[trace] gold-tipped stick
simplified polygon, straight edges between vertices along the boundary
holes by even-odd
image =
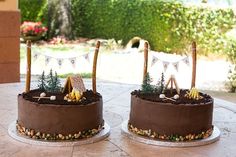
[[[26,87],[25,92],[29,92],[30,90],[31,76],[31,41],[29,40],[27,40],[27,66],[26,73],[27,71],[26,78]]]
[[[96,75],[97,61],[100,44],[100,41],[97,41],[96,47],[94,55],[93,65],[92,78],[92,83],[93,93],[96,93],[97,92],[96,87]]]
[[[144,45],[144,63],[143,76],[143,82],[145,79],[147,74],[148,62],[148,42],[145,42]]]
[[[195,87],[196,77],[196,69],[197,59],[196,46],[196,42],[194,42],[196,41],[192,42],[192,77],[191,88]]]

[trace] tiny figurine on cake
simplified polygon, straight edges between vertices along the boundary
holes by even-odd
[[[52,69],[48,75],[43,72],[38,81],[38,88],[32,90],[30,89],[31,77],[31,42],[27,40],[27,70],[26,89],[23,93],[18,95],[18,116],[16,126],[17,131],[19,135],[26,136],[34,139],[51,140],[74,140],[91,137],[99,133],[104,128],[103,111],[103,105],[102,96],[96,91],[96,66],[100,44],[99,40],[97,43],[94,55],[92,79],[92,86],[93,90],[87,90],[80,75],[69,76],[66,81],[64,88],[62,88],[56,72],[54,73]]]
[[[174,76],[172,74],[165,84],[164,74],[162,73],[161,79],[157,85],[151,85],[151,79],[147,71],[148,61],[148,43],[145,43],[144,56],[144,67],[143,82],[142,86],[140,90],[134,90],[131,94],[131,107],[129,119],[128,123],[128,127],[129,131],[142,136],[146,136],[152,139],[168,141],[179,142],[195,140],[204,139],[208,137],[212,134],[214,128],[212,124],[213,110],[213,98],[206,94],[202,93],[197,90],[195,86],[196,70],[196,43],[193,41],[192,48],[193,67],[192,72],[192,83],[190,89],[180,89]]]

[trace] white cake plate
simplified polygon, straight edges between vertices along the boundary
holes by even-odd
[[[181,142],[177,142],[163,141],[146,137],[138,135],[128,130],[128,120],[127,120],[122,123],[122,133],[129,138],[135,141],[143,143],[150,145],[160,146],[167,147],[192,147],[205,145],[213,143],[220,139],[220,131],[215,125],[213,131],[213,132],[211,136],[205,139],[191,141]]]
[[[49,146],[60,147],[79,146],[77,145],[91,144],[102,140],[106,138],[110,135],[110,127],[106,122],[104,125],[104,129],[102,129],[99,133],[92,137],[88,138],[81,139],[72,141],[50,141],[35,139],[30,138],[26,136],[23,136],[17,133],[16,127],[16,123],[15,121],[11,123],[8,128],[8,134],[14,139],[21,142],[33,145]]]

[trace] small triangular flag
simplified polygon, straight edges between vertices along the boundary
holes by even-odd
[[[89,53],[88,53],[84,55],[84,58],[89,62],[90,62]]]
[[[172,64],[177,72],[178,72],[179,66],[179,62],[176,62],[172,63]]]
[[[57,59],[57,62],[60,68],[61,68],[63,61],[63,59]]]
[[[45,56],[45,65],[48,65],[51,59],[51,57],[47,56]]]
[[[158,60],[158,58],[154,56],[152,58],[151,66],[153,66]]]
[[[166,71],[169,65],[169,62],[163,61],[164,72],[165,71]]]
[[[76,61],[76,57],[72,58],[69,59],[71,64],[72,64],[73,68],[75,68],[76,63],[75,65]]]
[[[34,53],[33,57],[34,61],[38,59],[39,55],[38,53]]]
[[[186,56],[183,60],[183,62],[189,66],[190,64],[188,56],[187,58]]]

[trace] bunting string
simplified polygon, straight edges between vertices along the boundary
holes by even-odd
[[[166,73],[167,68],[168,70],[169,64],[170,66],[171,64],[178,73],[179,67],[179,63],[182,62],[189,66],[190,64],[189,58],[188,56],[184,57],[181,59],[177,61],[172,62],[163,60],[158,57],[153,55],[152,58],[151,66],[154,66],[158,61],[162,62],[163,68]]]
[[[57,61],[58,66],[59,64],[60,69],[62,65],[65,60],[69,60],[69,61],[71,64],[73,68],[75,68],[76,62],[78,58],[82,57],[87,61],[90,63],[90,56],[89,58],[90,54],[89,56],[90,53],[88,53],[78,56],[74,56],[65,58],[52,56],[46,54],[40,53],[36,51],[37,52],[33,52],[33,60],[35,61],[41,56],[45,58],[45,65],[47,66],[53,58],[54,59]]]
[[[90,63],[90,53],[92,53],[98,48],[94,48],[90,49],[88,53],[80,55],[76,54],[78,55],[75,54],[68,57],[63,55],[57,56],[53,55],[53,56],[46,53],[38,52],[41,50],[37,48],[39,47],[32,46],[34,45],[30,46],[24,45],[23,47],[21,44],[21,49],[22,47],[26,49],[27,48],[31,48],[32,53],[33,61],[35,61],[40,58],[38,57],[43,57],[45,58],[44,63],[47,66],[50,62],[52,59],[56,60],[56,61],[60,68],[61,68],[61,67],[65,60],[69,60],[69,61],[74,69],[76,64],[77,59],[82,57],[83,58],[88,62]]]
[[[97,48],[89,50],[89,53],[88,53],[81,55],[76,55],[68,57],[62,56],[52,56],[45,53],[41,53],[37,48],[38,47],[31,46],[31,47],[33,54],[33,60],[35,61],[41,56],[45,57],[45,65],[47,66],[53,58],[54,59],[55,59],[60,68],[65,60],[69,60],[69,61],[73,68],[75,68],[77,59],[81,57],[83,57],[86,61],[90,63],[90,53],[93,53],[95,49],[96,51],[97,49]],[[166,71],[171,64],[178,73],[179,67],[180,62],[182,62],[189,66],[190,66],[190,63],[189,58],[190,57],[186,56],[181,59],[176,60],[178,61],[167,61],[163,59],[160,58],[162,57],[159,57],[152,55],[151,66],[154,66],[157,62],[161,62],[163,66],[164,71]],[[149,52],[152,50],[148,49]],[[27,47],[26,45],[25,48]],[[129,53],[131,53],[130,51]]]

